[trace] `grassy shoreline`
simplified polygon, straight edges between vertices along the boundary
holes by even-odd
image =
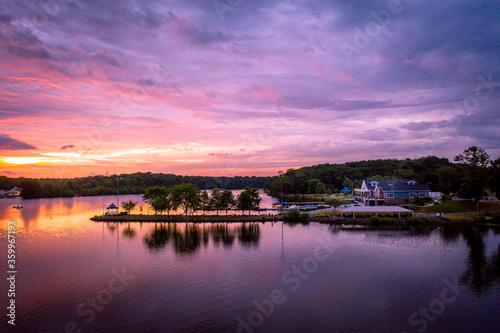
[[[310,222],[314,222],[337,225],[385,225],[385,222],[378,223],[369,218],[345,218],[311,217],[307,220],[303,221],[284,221],[282,215],[266,216],[253,215],[247,216],[189,216],[177,215],[173,216],[157,215],[113,215],[111,216],[95,216],[89,219],[95,222],[121,223],[122,222],[157,223],[235,223],[258,222],[280,222],[306,224]],[[484,222],[462,219],[445,219],[429,217],[427,218],[419,218],[417,225],[428,226],[442,226],[455,225],[460,226],[485,225],[500,226],[500,224],[495,224],[490,221]],[[388,219],[391,221],[386,225],[407,226],[415,225],[415,220],[399,219]]]
[[[176,223],[177,222],[201,223],[208,222],[259,222],[278,221],[283,219],[278,216],[262,216],[258,215],[242,216],[203,216],[198,215],[194,216],[176,215],[167,216],[165,215],[108,215],[104,216],[95,216],[89,219],[95,222],[159,222],[163,223],[170,222]]]
[[[477,211],[476,201],[458,200],[451,200],[437,205],[428,206],[416,207],[409,208],[416,212],[421,213],[443,213],[447,214],[456,213],[473,213]],[[500,202],[496,201],[480,201],[480,209],[482,213],[489,211],[500,211]]]

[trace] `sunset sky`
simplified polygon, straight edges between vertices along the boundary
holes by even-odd
[[[0,1],[0,176],[69,177],[147,171],[191,175],[275,175],[277,171],[309,165],[381,158],[416,158],[429,155],[451,158],[473,144],[482,147],[495,159],[500,153],[500,1],[373,1],[349,0],[335,1],[209,0],[158,1],[49,0],[45,1]]]

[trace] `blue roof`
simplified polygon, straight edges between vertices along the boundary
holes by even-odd
[[[420,184],[414,179],[395,179],[391,180],[364,180],[366,185],[369,190],[373,190],[376,188],[370,184],[375,184],[383,190],[384,192],[389,191],[424,191],[428,192],[431,189],[425,184]]]
[[[349,188],[345,187],[344,189],[339,192],[351,192],[351,190]]]
[[[118,207],[114,205],[116,204],[112,203],[105,209],[118,209]]]

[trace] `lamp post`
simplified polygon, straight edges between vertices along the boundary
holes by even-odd
[[[103,207],[103,217],[104,215],[104,206],[105,208],[104,199],[104,188],[102,192]]]
[[[283,171],[279,171],[278,173],[281,181],[281,213],[283,213],[283,181],[282,183],[283,177],[283,173],[284,175]]]
[[[353,181],[353,177],[351,174],[351,180],[352,186],[351,191],[351,195],[354,196],[354,186]]]
[[[117,208],[118,206],[117,211],[117,215],[119,212],[119,205],[120,207],[119,198],[119,181],[121,178],[122,177],[117,177]]]

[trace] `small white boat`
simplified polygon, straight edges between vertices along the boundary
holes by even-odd
[[[19,209],[24,208],[19,204],[17,205],[12,207],[12,208]]]

